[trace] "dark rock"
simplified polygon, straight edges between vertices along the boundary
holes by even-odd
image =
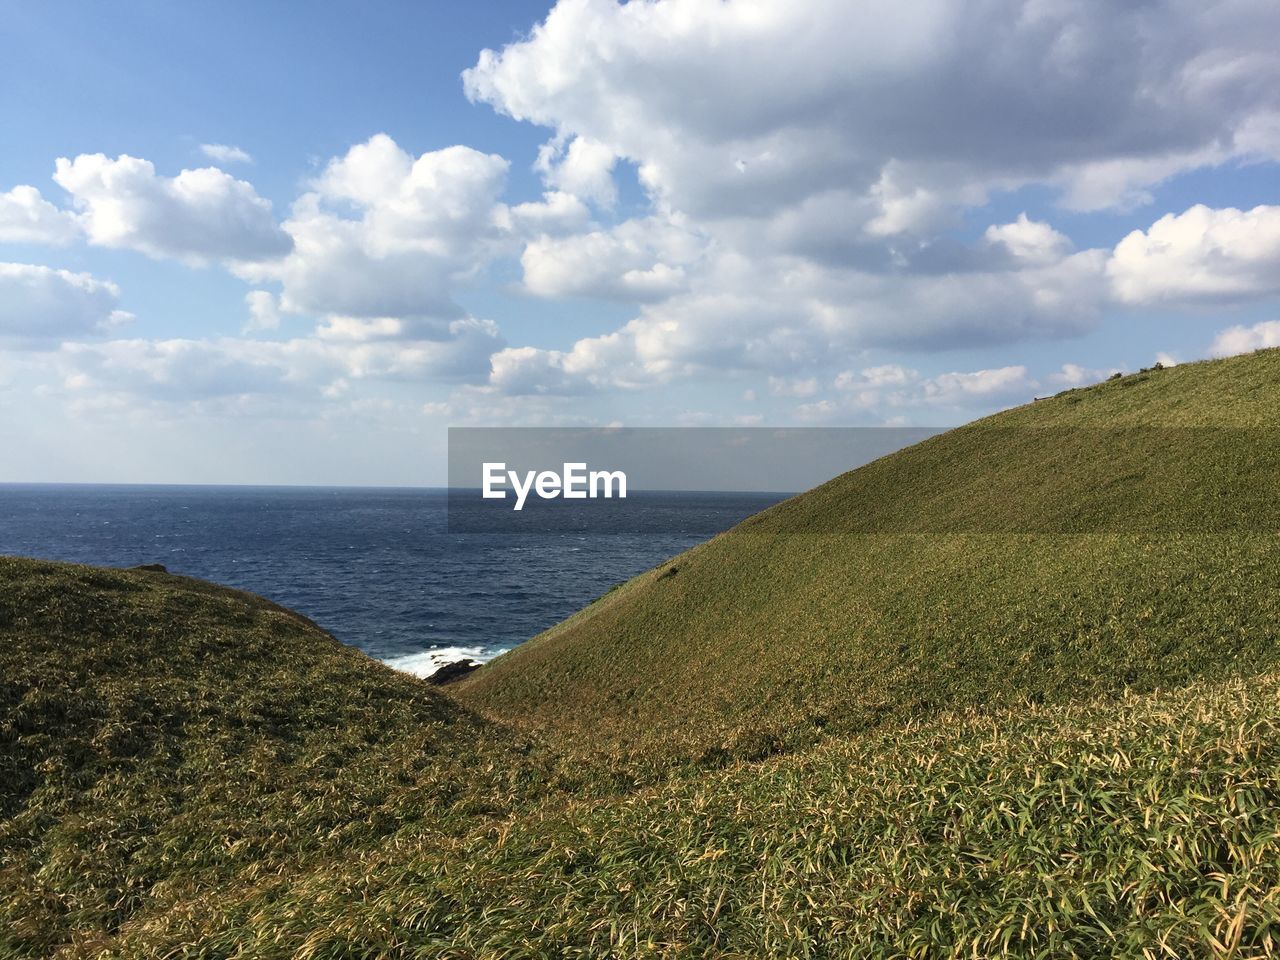
[[[427,682],[436,685],[444,685],[455,681],[465,676],[479,668],[480,663],[470,659],[461,659],[443,665],[427,678]]]
[[[161,564],[143,564],[132,567],[131,569],[138,571],[166,573],[168,572],[166,567]]]

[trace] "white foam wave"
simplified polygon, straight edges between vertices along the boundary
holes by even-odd
[[[429,677],[444,665],[458,660],[469,659],[480,662],[488,662],[506,649],[495,650],[478,647],[451,646],[431,649],[417,653],[385,659],[381,662],[395,669],[423,678]]]

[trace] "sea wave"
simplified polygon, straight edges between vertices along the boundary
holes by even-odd
[[[446,664],[460,660],[469,659],[480,662],[487,662],[501,653],[506,652],[506,648],[484,648],[476,646],[448,646],[431,649],[412,654],[383,659],[383,663],[395,669],[420,677],[429,677]]]

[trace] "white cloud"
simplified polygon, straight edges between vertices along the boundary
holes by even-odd
[[[234,262],[267,260],[287,254],[291,246],[289,238],[275,222],[270,203],[257,195],[252,186],[215,168],[184,170],[174,178],[159,176],[151,162],[123,155],[114,160],[99,154],[57,159],[54,180],[72,195],[90,242],[103,246],[135,249],[157,258],[174,258],[197,264],[215,260]]]
[[[1117,297],[1124,302],[1141,304],[1168,301],[1224,301],[1256,298],[1280,293],[1280,206],[1258,206],[1247,212],[1232,208],[1214,209],[1198,204],[1179,214],[1165,214],[1146,231],[1133,231],[1118,244],[1107,268]]]
[[[336,341],[365,342],[384,340],[448,340],[455,327],[456,321],[430,317],[352,317],[336,315],[327,315],[315,331],[321,339]]]
[[[1112,209],[1128,212],[1152,203],[1154,196],[1149,188],[1185,171],[1224,164],[1234,157],[1247,156],[1249,151],[1223,146],[1220,141],[1193,150],[1152,157],[1127,157],[1097,160],[1069,168],[1056,181],[1063,190],[1061,205],[1071,211],[1084,212]],[[1249,125],[1250,121],[1246,119],[1241,125],[1241,129]]]
[[[525,289],[539,297],[586,296],[642,302],[667,298],[686,287],[686,267],[695,262],[702,253],[704,241],[680,222],[658,217],[627,220],[614,228],[557,238],[545,236],[528,243],[521,258]]]
[[[1024,211],[1013,223],[989,226],[983,237],[989,246],[1001,248],[1018,261],[1040,265],[1056,263],[1069,254],[1072,248],[1070,239],[1046,223],[1029,220]]]
[[[1115,368],[1099,369],[1086,367],[1080,364],[1067,362],[1063,364],[1060,371],[1049,375],[1047,379],[1049,383],[1066,387],[1077,387],[1099,382],[1106,379],[1116,373],[1124,372],[1122,368]]]
[[[1162,1],[1128,5],[991,0],[978,11],[962,0],[923,0],[891,8],[818,0],[804,5],[715,2],[619,4],[611,0],[563,0],[527,38],[483,55],[463,76],[468,94],[510,115],[554,129],[561,144],[579,138],[638,164],[642,181],[663,203],[699,218],[752,209],[766,213],[836,186],[869,196],[894,162],[911,175],[893,180],[877,230],[892,233],[933,217],[930,181],[997,186],[1032,182],[1059,183],[1076,206],[1132,203],[1143,189],[1182,169],[1273,149],[1268,120],[1280,112],[1280,67],[1271,48],[1280,26],[1280,11],[1268,3]]]
[[[807,422],[830,422],[840,419],[873,417],[900,425],[906,422],[905,415],[888,412],[907,410],[924,411],[946,409],[963,411],[994,410],[1030,400],[1039,383],[1020,365],[966,372],[947,372],[925,378],[917,371],[894,363],[841,372],[834,380],[835,397],[817,399],[796,407],[796,419]]]
[[[928,0],[888,9],[821,0],[798,9],[779,4],[712,2],[621,4],[608,0],[563,0],[527,38],[483,55],[463,77],[469,97],[553,131],[538,163],[550,186],[591,197],[612,186],[618,162],[633,163],[652,204],[649,215],[582,233],[530,240],[521,256],[526,290],[545,297],[588,296],[638,302],[636,318],[605,337],[589,337],[560,350],[513,355],[500,377],[506,388],[553,389],[650,384],[711,369],[754,369],[786,377],[874,347],[919,351],[1076,336],[1095,328],[1112,295],[1107,250],[1076,250],[1064,232],[1024,214],[967,244],[946,234],[993,193],[1035,184],[1057,190],[1064,203],[1079,208],[1128,207],[1153,185],[1184,170],[1241,159],[1280,158],[1280,81],[1280,67],[1264,38],[1280,28],[1280,8],[1225,2],[1196,5],[1177,0],[1125,6],[1033,0],[990,0],[979,15],[959,0]],[[556,179],[580,168],[581,182]]]
[[[572,139],[566,148],[563,138],[556,138],[543,145],[539,152],[535,168],[542,173],[546,183],[555,189],[594,203],[603,208],[612,208],[617,200],[617,191],[612,172],[617,158],[612,149],[602,143],[578,136]]]
[[[229,260],[238,276],[273,289],[249,293],[250,330],[276,329],[282,312],[311,315],[318,326],[282,360],[281,347],[217,348],[215,364],[282,364],[327,396],[346,396],[361,379],[485,373],[487,410],[520,410],[520,398],[637,388],[724,370],[753,372],[779,392],[808,399],[806,417],[892,407],[987,407],[1026,395],[1037,383],[1018,367],[925,376],[903,365],[857,366],[870,348],[929,351],[1077,335],[1095,328],[1110,297],[1129,303],[1259,297],[1280,293],[1280,208],[1171,214],[1110,250],[1075,250],[1065,234],[1024,214],[967,242],[946,234],[997,192],[1046,185],[1074,209],[1125,208],[1147,201],[1154,184],[1195,166],[1280,157],[1280,67],[1268,39],[1280,32],[1280,7],[1243,0],[1162,0],[1126,5],[1052,0],[921,0],[889,7],[814,0],[803,8],[754,0],[635,3],[563,0],[528,37],[481,59],[464,77],[469,96],[548,129],[535,166],[546,190],[540,201],[505,205],[506,159],[458,145],[414,156],[381,134],[325,165],[279,227],[251,186],[213,168],[160,178],[146,161],[89,156],[59,163],[58,180],[72,193],[80,219],[29,193],[5,195],[0,224],[43,222],[23,230],[51,235],[83,223],[92,242],[196,261]],[[591,297],[637,304],[629,323],[554,349],[504,346],[496,331],[467,318],[464,290],[495,258],[519,255],[525,292],[547,298]],[[619,181],[634,169],[651,202],[646,214],[614,223]],[[1082,383],[1099,372],[1066,363],[1045,383]]]
[[[407,246],[442,254],[453,241],[474,239],[476,232],[493,229],[493,206],[504,185],[508,162],[496,154],[485,154],[464,146],[454,146],[412,157],[382,133],[350,149],[344,157],[333,159],[315,185],[317,195],[327,201],[345,200],[357,205],[371,231],[370,241],[373,248]]]
[[[864,368],[859,371],[846,371],[837,375],[834,384],[837,390],[845,391],[860,390],[868,388],[899,387],[918,380],[920,376],[917,371],[895,364],[885,364],[873,367]]]
[[[60,209],[42,197],[39,190],[32,186],[20,185],[0,195],[0,243],[25,243],[58,245],[68,243],[80,235],[80,225],[74,214]]]
[[[276,296],[269,291],[255,290],[245,295],[245,302],[250,314],[250,319],[244,328],[246,332],[273,330],[278,328],[280,324],[280,318],[278,302]]]
[[[36,341],[94,334],[131,319],[130,315],[118,309],[119,289],[114,283],[96,279],[87,274],[28,264],[0,263],[0,336]]]
[[[1266,321],[1249,326],[1237,325],[1222,331],[1216,336],[1210,348],[1210,356],[1223,357],[1247,353],[1266,348],[1280,347],[1280,321]]]
[[[505,181],[506,160],[458,146],[413,158],[380,135],[333,160],[298,201],[281,229],[250,185],[211,168],[163,179],[147,161],[94,155],[59,161],[56,179],[74,195],[92,242],[200,262],[214,258],[227,260],[233,272],[250,281],[280,283],[280,294],[260,289],[247,293],[245,334],[279,329],[283,312],[311,314],[319,319],[314,336],[279,341],[252,338],[128,340],[66,346],[64,360],[74,368],[64,379],[85,393],[178,401],[292,392],[331,399],[345,396],[358,381],[474,381],[488,378],[491,355],[506,345],[493,322],[469,318],[452,299],[452,289],[537,221],[542,225],[585,220],[585,208],[576,198],[554,194],[514,212],[496,202]],[[90,279],[63,273],[63,286],[84,286]],[[91,288],[101,300],[115,297],[115,287]]]
[[[68,383],[81,393],[123,394],[170,401],[197,401],[217,397],[282,393],[299,386],[326,369],[324,358],[313,355],[305,341],[279,342],[225,338],[213,340],[176,338],[160,340],[118,339],[96,344],[74,343],[63,345],[62,357],[66,365]]]
[[[416,382],[452,381],[457,382],[482,382],[489,372],[491,357],[506,345],[494,322],[467,317],[452,321],[435,339],[362,342],[352,344],[332,343],[323,347],[329,355],[340,358],[348,376],[354,379],[373,379]]]
[[[969,406],[977,404],[989,404],[1016,399],[1026,399],[1036,386],[1036,382],[1028,377],[1027,367],[1020,365],[963,373],[955,372],[942,374],[923,382],[923,399],[927,404],[953,406]]]
[[[878,181],[868,189],[875,214],[865,225],[865,231],[874,236],[888,237],[903,234],[929,234],[951,220],[950,208],[955,199],[934,188],[913,181],[903,164],[891,159],[885,163]]]
[[[322,208],[318,197],[312,195],[297,202],[286,227],[295,240],[293,253],[276,263],[247,265],[236,272],[252,282],[277,281],[282,284],[281,308],[296,313],[368,316],[422,315],[449,316],[462,312],[452,299],[449,280],[454,264],[449,256],[391,245],[365,222],[337,216]]]
[[[870,347],[924,350],[1077,334],[1092,328],[1098,319],[1105,294],[1103,251],[1084,251],[1048,265],[929,275],[880,275],[832,269],[787,259],[759,259],[721,253],[702,264],[690,289],[642,307],[638,316],[611,334],[581,339],[565,351],[530,350],[512,358],[495,386],[543,392],[535,380],[539,370],[551,377],[544,390],[564,392],[567,380],[576,385],[634,387],[711,370],[754,370],[783,375],[820,367]]]
[[[920,382],[921,376],[918,371],[895,364],[884,364],[876,366],[841,372],[835,378],[833,385],[838,393],[845,396],[845,404],[856,410],[873,410],[885,404],[900,405],[907,402],[909,389]],[[805,416],[812,419],[817,411],[809,410]],[[823,413],[834,413],[837,408],[833,407]]]
[[[515,347],[500,351],[492,356],[492,372],[490,381],[500,392],[513,395],[537,395],[541,394],[562,395],[584,392],[591,388],[587,378],[574,376],[574,371],[566,369],[566,356],[563,352],[526,347]]]
[[[454,322],[447,338],[441,340],[370,343],[339,343],[313,338],[297,338],[285,341],[232,338],[206,339],[119,339],[96,343],[67,343],[61,349],[65,380],[80,393],[180,403],[204,402],[213,398],[243,398],[290,394],[305,398],[340,398],[348,392],[352,381],[423,382],[476,380],[487,373],[490,355],[504,344],[493,323],[468,318]]]
[[[508,208],[507,217],[509,224],[508,228],[517,233],[535,236],[560,234],[576,232],[586,227],[590,220],[590,210],[577,196],[560,191],[550,191],[545,193],[542,201],[521,203]]]
[[[511,213],[497,202],[505,182],[507,163],[503,158],[456,146],[414,157],[399,148],[391,138],[380,134],[331,161],[309,191],[298,200],[284,226],[293,239],[293,252],[278,262],[242,266],[236,271],[252,281],[275,280],[284,285],[280,304],[285,311],[360,318],[432,318],[445,321],[463,316],[452,296],[452,285],[475,271],[506,242]]]
[[[200,151],[207,157],[219,163],[225,164],[242,163],[252,163],[253,159],[249,153],[235,145],[215,144],[200,144]]]

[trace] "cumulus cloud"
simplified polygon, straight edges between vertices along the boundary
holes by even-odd
[[[984,239],[989,246],[1000,248],[1017,261],[1040,265],[1056,263],[1064,258],[1073,248],[1070,239],[1046,223],[1030,220],[1024,212],[1012,223],[991,226],[985,231]]]
[[[280,326],[280,316],[278,302],[276,296],[269,291],[255,290],[245,295],[245,302],[250,314],[250,319],[245,327],[245,332],[273,330]]]
[[[1028,378],[1027,368],[1021,364],[999,368],[982,370],[966,373],[944,373],[925,382],[923,393],[925,401],[932,404],[966,406],[978,401],[985,404],[1001,399],[1008,399],[1024,396],[1036,386],[1035,381]]]
[[[199,264],[211,261],[242,262],[274,259],[289,252],[292,243],[274,219],[270,202],[258,196],[252,185],[214,168],[186,170],[171,178],[158,175],[150,161],[123,155],[113,160],[102,154],[57,159],[54,180],[71,194],[89,240],[98,245],[138,250],[156,258],[173,258]]]
[[[87,274],[54,269],[44,266],[0,262],[0,336],[36,341],[95,334],[131,319],[131,315],[118,308],[120,290],[114,283],[96,279]]]
[[[1280,321],[1266,321],[1249,326],[1237,325],[1222,331],[1216,336],[1210,348],[1210,356],[1223,357],[1247,353],[1266,348],[1280,347]]]
[[[870,219],[865,222],[864,231],[873,236],[890,237],[904,234],[927,235],[948,224],[953,220],[952,209],[960,197],[931,183],[927,173],[913,177],[906,165],[895,159],[889,159],[884,165],[877,181],[869,186],[868,194]],[[982,191],[976,191],[972,199],[977,203],[983,196]]]
[[[587,226],[590,221],[590,210],[582,200],[572,194],[560,191],[547,191],[540,202],[525,202],[507,208],[505,215],[505,226],[517,235],[538,236],[578,232]],[[503,219],[501,210],[498,218]]]
[[[453,382],[474,382],[482,380],[489,371],[491,355],[505,347],[505,342],[493,321],[467,317],[452,321],[435,339],[337,343],[318,341],[324,354],[342,364],[346,376],[357,380],[364,379],[416,382],[448,381]]]
[[[1234,208],[1216,209],[1197,204],[1182,213],[1164,215],[1146,231],[1133,231],[1117,245],[1107,268],[1117,297],[1124,302],[1142,304],[1169,301],[1219,301],[1242,300],[1280,294],[1280,206],[1258,206],[1246,212]]]
[[[560,351],[539,349],[530,347],[506,348],[492,356],[490,383],[502,393],[513,395],[568,395],[585,392],[593,386],[588,376],[582,374],[572,356]]]
[[[482,55],[464,77],[467,93],[509,115],[554,129],[561,142],[585,141],[638,163],[643,184],[672,207],[697,216],[775,209],[836,185],[869,195],[895,161],[911,178],[898,177],[888,192],[883,230],[895,230],[929,213],[930,180],[993,186],[1037,181],[1059,183],[1078,206],[1132,203],[1134,192],[1188,167],[1268,149],[1274,144],[1255,133],[1280,111],[1279,70],[1269,40],[1280,32],[1280,11],[1269,4],[1164,0],[1144,4],[1046,3],[1041,0],[929,0],[887,8],[824,0],[807,4],[802,15],[786,4],[715,2],[619,4],[611,0],[563,0],[527,38]]]
[[[386,135],[378,135],[331,161],[306,194],[298,200],[284,226],[293,241],[292,253],[280,261],[238,267],[239,274],[254,281],[273,280],[282,283],[281,307],[286,311],[360,318],[432,318],[448,321],[464,315],[452,296],[452,286],[488,260],[505,237],[511,213],[497,202],[505,182],[507,162],[500,157],[457,146],[412,157]]]
[[[507,345],[493,322],[470,318],[454,300],[451,288],[534,227],[584,222],[586,207],[572,196],[550,193],[542,202],[511,210],[498,202],[508,166],[503,158],[456,146],[412,158],[386,136],[377,136],[331,161],[296,202],[283,226],[275,223],[269,206],[248,184],[212,168],[162,178],[146,160],[88,155],[58,162],[56,180],[73,195],[91,242],[199,262],[220,259],[246,281],[280,284],[280,292],[254,289],[244,297],[248,315],[244,338],[131,340],[66,345],[62,357],[70,369],[65,380],[83,392],[171,401],[286,393],[337,398],[359,381],[484,381],[490,373],[490,356]],[[60,285],[96,297],[97,312],[82,308],[78,320],[49,321],[41,329],[92,328],[94,316],[109,315],[117,290],[78,275],[50,271],[35,277],[47,287]],[[282,341],[255,339],[252,334],[279,329],[282,313],[305,313],[318,319],[314,335]],[[6,327],[32,326],[34,294],[9,305]]]
[[[686,287],[686,267],[695,262],[703,251],[705,242],[677,218],[650,217],[625,221],[612,229],[591,231],[558,238],[544,236],[529,243],[521,256],[525,289],[539,297],[583,296],[643,302],[668,297]]]
[[[594,386],[636,386],[709,370],[757,370],[779,375],[824,366],[835,357],[846,356],[871,347],[926,350],[1075,335],[1096,325],[1106,296],[1104,251],[1084,251],[1051,263],[1033,263],[1014,270],[1002,259],[987,270],[929,275],[877,274],[840,270],[789,260],[753,259],[723,252],[702,266],[690,288],[641,307],[637,317],[610,335],[583,338],[564,351],[533,351],[512,359],[525,373],[502,378],[505,390],[533,383],[536,370],[554,372],[560,390],[565,377]]]
[[[710,371],[752,371],[820,418],[863,405],[985,407],[1024,397],[1037,383],[1019,366],[927,376],[902,365],[861,366],[831,378],[871,349],[930,351],[1078,335],[1096,327],[1108,303],[1247,299],[1280,293],[1276,208],[1172,213],[1110,250],[1079,250],[1052,224],[1023,215],[966,241],[957,229],[997,192],[1047,185],[1068,208],[1130,208],[1149,199],[1152,186],[1187,169],[1247,159],[1280,159],[1280,66],[1266,38],[1280,33],[1280,7],[1236,0],[1060,3],[1053,0],[924,0],[887,7],[812,0],[802,15],[786,4],[702,0],[624,4],[609,0],[562,0],[532,33],[499,51],[485,51],[463,80],[469,97],[548,130],[535,165],[545,191],[540,201],[504,204],[507,160],[459,145],[414,156],[381,134],[329,161],[278,226],[251,186],[213,168],[162,178],[144,161],[93,156],[59,162],[58,179],[74,196],[78,218],[23,193],[0,223],[39,220],[87,231],[90,241],[194,261],[222,260],[261,289],[249,294],[250,330],[275,329],[282,312],[311,315],[318,324],[284,365],[324,371],[299,380],[339,395],[360,378],[463,369],[487,377],[484,395],[496,408],[519,409],[522,398],[646,387]],[[636,304],[629,323],[554,349],[504,345],[496,331],[468,318],[459,291],[498,257],[519,256],[524,291],[538,297],[605,299]],[[617,222],[619,181],[634,169],[650,203],[644,214]],[[1099,372],[1067,363],[1046,384],[1082,383]],[[279,356],[280,347],[254,347],[254,357]],[[223,344],[217,356],[252,363]]]
[[[987,344],[1078,335],[1096,326],[1106,295],[1103,273],[1105,255],[1102,251],[1084,251],[1055,262],[1028,265],[1025,269],[981,271],[910,278],[897,282],[881,280],[873,286],[878,298],[865,308],[851,307],[849,333],[863,344],[921,349]]]
[[[555,189],[594,203],[605,208],[612,208],[617,200],[617,189],[612,174],[617,158],[612,149],[600,142],[579,136],[574,138],[566,145],[563,138],[554,138],[540,149],[535,167],[543,176],[546,183]]]
[[[200,151],[207,157],[218,163],[226,164],[241,163],[251,163],[253,159],[249,153],[235,145],[215,144],[200,144]]]
[[[32,186],[20,185],[5,193],[0,193],[0,243],[25,243],[59,245],[67,243],[78,237],[81,229],[79,221],[73,213],[61,209],[43,198],[39,190]]]
[[[485,51],[463,79],[469,97],[553,132],[536,164],[550,186],[599,205],[610,197],[619,163],[633,164],[651,205],[645,217],[527,242],[521,259],[527,291],[545,297],[585,296],[637,302],[637,316],[618,330],[556,350],[512,354],[495,380],[508,389],[536,389],[539,369],[551,390],[656,382],[712,368],[764,370],[779,376],[869,348],[934,350],[1078,335],[1095,328],[1113,297],[1136,303],[1151,295],[1151,281],[1134,281],[1134,260],[1148,259],[1152,276],[1180,273],[1153,263],[1167,253],[1159,236],[1142,250],[1079,250],[1052,224],[1023,215],[965,243],[950,232],[994,194],[1033,184],[1055,190],[1064,206],[1129,209],[1154,185],[1185,170],[1232,161],[1280,158],[1280,68],[1265,38],[1280,30],[1280,9],[1261,4],[1164,0],[1135,5],[1046,3],[1041,0],[931,0],[884,9],[817,0],[801,16],[787,5],[712,2],[620,4],[609,0],[562,0],[528,36],[497,51]],[[1246,262],[1211,289],[1233,297],[1264,288],[1269,249],[1262,216],[1253,217],[1253,253],[1244,242],[1229,256]],[[1185,292],[1201,297],[1205,288],[1184,275]]]

